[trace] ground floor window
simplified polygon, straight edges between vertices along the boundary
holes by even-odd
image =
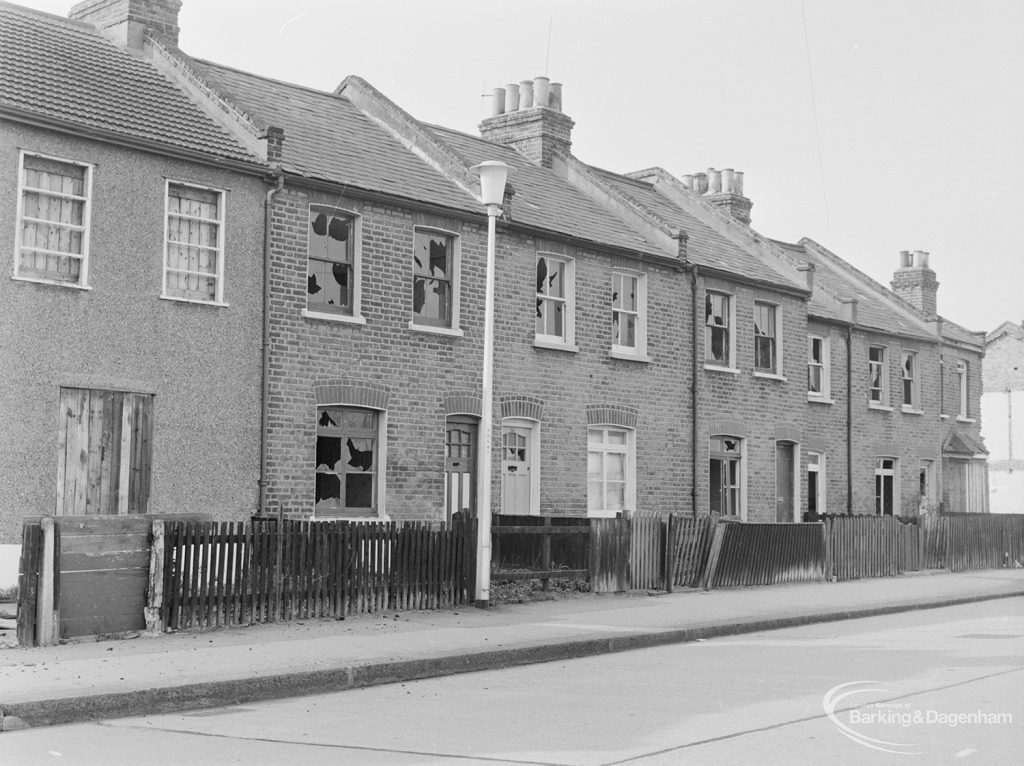
[[[876,515],[892,515],[897,514],[896,507],[897,494],[898,462],[895,458],[882,457],[876,459],[875,476],[875,505]]]
[[[373,515],[376,511],[379,450],[379,414],[376,410],[337,406],[320,406],[317,410],[317,427],[315,469],[315,509],[317,513],[344,515]]]
[[[726,516],[742,516],[742,440],[736,437],[726,436],[713,436],[710,445],[710,511]]]
[[[597,426],[588,428],[588,514],[592,516],[609,516],[621,511],[633,509],[635,505],[634,433],[632,429],[612,426]]]

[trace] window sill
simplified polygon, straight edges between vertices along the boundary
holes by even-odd
[[[827,405],[832,405],[836,402],[832,399],[827,397],[820,396],[816,396],[808,395],[807,400],[810,403],[822,404]]]
[[[90,291],[93,289],[91,286],[38,278],[14,275],[10,278],[15,281],[73,289],[75,290]]]
[[[869,402],[868,407],[869,410],[873,410],[885,412],[893,412],[893,407],[891,406],[874,403]]]
[[[705,363],[704,368],[707,371],[719,372],[737,375],[740,374],[740,369],[733,367],[726,367],[715,365]]]
[[[160,295],[159,299],[173,302],[182,303],[211,307],[229,307],[228,303],[220,301],[205,301],[174,296]]]
[[[541,348],[572,353],[578,353],[578,347],[574,344],[567,343],[558,339],[542,337],[535,337],[533,344],[534,348]]]
[[[940,419],[944,420],[948,420],[950,416],[947,414],[940,414]]]
[[[903,405],[901,410],[904,414],[919,415],[924,415],[924,411],[916,408]]]
[[[304,308],[301,312],[302,317],[313,320],[355,325],[365,325],[366,321],[365,317],[358,315],[349,315],[312,311]]]
[[[975,419],[962,416],[956,416],[956,421],[962,423],[975,423],[978,421]]]
[[[788,380],[785,376],[774,373],[761,372],[756,370],[752,373],[754,377],[759,378],[788,382]]]
[[[647,354],[613,347],[609,353],[609,357],[616,359],[641,363],[650,363],[650,358]]]
[[[620,514],[624,515],[629,513],[629,511],[599,510],[587,510],[587,518],[615,518]]]
[[[387,514],[381,515],[333,515],[325,513],[318,516],[315,512],[307,519],[312,522],[328,522],[343,521],[373,523],[382,523],[391,521],[391,519]]]
[[[464,332],[458,328],[438,327],[434,326],[417,324],[410,320],[408,327],[411,331],[426,333],[441,335],[451,337],[464,337]]]

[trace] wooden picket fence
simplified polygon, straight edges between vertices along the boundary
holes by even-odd
[[[683,587],[699,587],[702,583],[710,552],[713,533],[718,521],[717,515],[698,517],[672,516],[672,572],[671,585]]]
[[[342,618],[358,612],[445,608],[472,601],[472,565],[475,552],[475,522],[457,519],[449,526],[424,523],[317,521],[255,519],[251,522],[168,522],[164,530],[164,570],[161,614],[165,629],[208,628],[306,618]]]
[[[826,539],[826,578],[841,581],[873,577],[895,576],[899,574],[901,525],[898,519],[891,516],[846,515],[822,517]]]
[[[1024,517],[1012,515],[938,514],[924,517],[920,522],[924,533],[924,566],[928,568],[945,568],[955,572],[1005,567],[1018,568],[1024,566]]]

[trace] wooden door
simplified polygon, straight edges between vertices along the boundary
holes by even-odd
[[[531,496],[534,453],[532,428],[528,426],[516,426],[504,425],[502,431],[502,451],[501,468],[502,490],[502,514],[527,515],[531,514]]]
[[[477,421],[468,417],[454,416],[447,419],[446,432],[445,485],[447,520],[450,522],[454,513],[467,510],[474,515],[476,507],[476,477],[478,426]]]
[[[776,522],[794,522],[794,444],[787,442],[776,442],[776,477],[777,497]]]
[[[61,387],[60,396],[58,467],[55,511],[57,515],[113,514],[147,513],[150,489],[153,396],[136,393]]]

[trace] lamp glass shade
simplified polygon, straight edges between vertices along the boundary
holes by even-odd
[[[507,177],[510,168],[506,163],[499,161],[485,161],[471,168],[480,178],[481,192],[481,200],[484,205],[489,206],[502,204]]]

